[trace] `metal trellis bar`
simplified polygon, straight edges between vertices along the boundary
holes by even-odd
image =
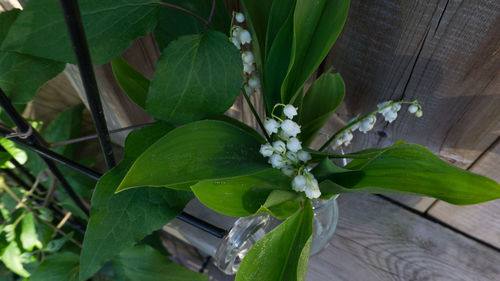
[[[109,170],[116,165],[113,153],[109,134],[104,115],[101,101],[92,63],[91,58],[78,4],[76,0],[60,0],[67,27],[72,43],[73,49],[77,60],[89,107],[96,129],[107,166]]]
[[[15,124],[19,132],[24,133],[29,132],[33,133],[26,135],[25,140],[28,145],[34,147],[41,147],[39,139],[42,139],[38,134],[17,111],[13,106],[8,98],[0,88],[0,105],[9,117]],[[48,158],[42,156],[42,158],[48,167],[61,184],[72,200],[87,214],[89,214],[89,210],[83,203],[75,192],[71,187],[62,174],[54,162]]]

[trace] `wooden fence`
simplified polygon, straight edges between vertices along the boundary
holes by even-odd
[[[343,76],[347,87],[346,100],[324,131],[331,132],[357,115],[373,110],[377,103],[388,100],[419,100],[424,108],[424,116],[419,119],[402,111],[399,118],[392,124],[378,123],[375,129],[366,134],[357,132],[351,150],[387,146],[399,140],[425,145],[442,158],[461,168],[485,175],[500,182],[500,1],[494,0],[418,0],[394,1],[384,0],[372,1],[352,0],[348,19],[342,34],[329,55],[320,68],[319,73],[326,70],[331,66]],[[480,205],[458,207],[432,199],[406,196],[391,196],[396,200],[421,212],[425,212],[446,223],[500,249],[500,200]],[[148,118],[142,110],[127,100],[113,79],[109,65],[96,67],[109,125],[117,127],[140,123]],[[149,36],[135,42],[125,54],[127,60],[147,76],[151,78],[159,52]],[[53,85],[59,83],[74,86],[73,97],[79,93],[78,77],[67,71],[42,87],[35,102],[43,103],[43,97],[58,95],[71,96],[70,91],[61,92],[61,88]],[[251,123],[251,116],[239,98],[229,114]],[[252,99],[260,103],[258,96]]]

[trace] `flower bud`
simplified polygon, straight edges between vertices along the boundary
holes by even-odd
[[[289,119],[293,119],[293,117],[297,115],[297,108],[290,104],[289,104],[285,106],[283,112]]]
[[[245,20],[245,16],[241,13],[237,13],[235,17],[236,21],[239,23],[243,23]]]
[[[422,110],[418,110],[415,114],[417,118],[418,117],[419,118],[423,116],[423,111]]]
[[[255,89],[261,87],[260,80],[257,76],[252,76],[248,81],[249,86]]]
[[[413,104],[409,106],[408,109],[409,113],[414,114],[418,111],[418,106],[417,106]]]

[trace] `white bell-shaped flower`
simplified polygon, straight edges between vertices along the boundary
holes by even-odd
[[[244,63],[243,66],[244,66],[243,71],[244,69],[244,73],[249,74],[251,74],[255,69],[255,68],[254,64],[250,64]],[[259,87],[254,87],[257,88]]]
[[[297,115],[297,108],[290,104],[289,104],[285,106],[283,112],[289,119],[293,119],[293,117]]]
[[[246,94],[250,96],[254,94],[254,89],[252,88],[247,84],[244,85],[244,89],[246,93]]]
[[[287,147],[290,151],[295,152],[296,152],[302,149],[301,143],[297,138],[293,137],[289,139],[287,143]]]
[[[299,160],[305,162],[309,161],[309,160],[313,158],[311,157],[310,153],[307,152],[303,150],[299,150],[301,151],[297,152],[297,156]]]
[[[316,180],[312,174],[309,174],[309,178],[307,179],[306,188],[304,191],[307,197],[311,199],[319,198],[321,195],[321,193],[319,189],[319,185],[317,180]]]
[[[245,15],[244,17],[243,13],[237,13],[235,17],[236,21],[239,23],[243,23],[245,20]]]
[[[269,134],[277,133],[280,126],[280,125],[276,120],[272,119],[267,119],[264,125],[264,126],[266,130]]]
[[[277,151],[281,153],[285,153],[286,151],[286,145],[283,141],[279,140],[273,143],[273,148]]]
[[[289,159],[293,162],[297,163],[298,162],[298,158],[297,153],[290,151],[289,150],[286,154],[286,155],[288,158]]]
[[[244,44],[251,43],[252,38],[251,37],[250,32],[249,34],[248,30],[243,29],[239,34],[239,40],[241,44]]]
[[[350,127],[350,130],[353,132],[359,128],[360,124],[360,122],[356,123]],[[354,118],[350,120],[349,123],[349,124],[356,120],[358,118]]]
[[[290,177],[294,175],[295,171],[295,169],[291,166],[286,166],[282,168],[281,167],[281,171],[286,175]]]
[[[371,130],[375,124],[376,120],[376,119],[375,115],[372,115],[362,120],[360,123],[359,131],[365,133]]]
[[[283,131],[283,132],[292,137],[295,137],[301,132],[300,127],[298,124],[291,120],[287,119],[281,124],[281,128]]]
[[[253,52],[249,51],[245,51],[241,53],[242,61],[247,64],[253,64],[255,62]]]
[[[347,131],[344,131],[342,136],[342,140],[345,146],[349,145],[352,139],[353,139],[353,135],[351,131],[349,130],[345,130]]]
[[[303,175],[298,175],[293,179],[292,183],[292,187],[295,191],[300,192],[304,191],[306,188],[306,181],[307,181],[305,176]]]
[[[235,45],[237,49],[241,49],[241,45],[238,38],[236,37],[232,37],[231,40],[231,42]]]
[[[282,168],[286,166],[286,159],[281,155],[277,153],[275,153],[270,157],[269,162],[272,166],[274,168],[278,168],[276,169]]]
[[[260,80],[257,76],[253,76],[249,78],[248,83],[250,87],[255,88],[253,89],[259,88],[261,87]]]
[[[415,114],[418,110],[418,106],[417,106],[413,104],[408,107],[408,112],[412,114]]]
[[[273,147],[268,143],[261,145],[260,151],[259,151],[264,157],[268,157],[272,155],[274,152]]]

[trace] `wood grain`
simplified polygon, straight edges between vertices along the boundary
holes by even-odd
[[[499,248],[500,248],[500,199],[483,204],[468,206],[456,206],[441,201],[436,204],[429,210],[429,214],[451,225],[456,228]],[[470,170],[490,177],[500,183],[500,174],[499,170],[500,164],[500,141],[497,141],[493,147],[489,150],[472,166]]]
[[[373,195],[342,195],[339,200],[339,210],[340,216],[337,231],[329,246],[319,254],[311,258],[306,281],[333,280],[358,281],[417,280],[447,280],[462,281],[481,280],[500,280],[500,256],[498,252],[462,236],[452,231],[405,210]]]
[[[424,108],[424,117],[419,120],[402,109],[399,119],[389,125],[380,121],[374,130],[366,134],[356,133],[352,151],[364,148],[388,146],[398,140],[423,144],[446,160],[462,168],[467,168],[496,140],[500,131],[500,116],[497,111],[500,106],[500,35],[498,31],[500,27],[500,1],[447,1],[443,0],[425,1],[367,1],[353,0],[343,33],[323,65],[323,71],[332,66],[341,73],[346,83],[347,92],[343,111],[339,112],[336,119],[345,122],[357,115],[373,110],[377,103],[387,100],[419,100]],[[410,197],[398,197],[404,203],[425,210],[434,201],[427,199],[417,200]],[[340,126],[335,120],[324,129],[330,133]]]

